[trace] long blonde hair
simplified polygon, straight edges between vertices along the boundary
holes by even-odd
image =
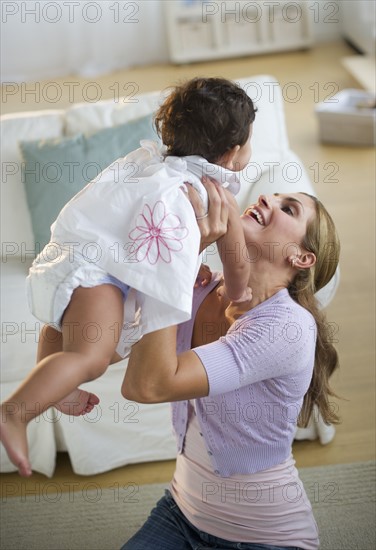
[[[304,397],[303,404],[298,421],[298,426],[307,427],[315,404],[317,407],[325,423],[339,423],[339,419],[328,398],[332,396],[337,397],[329,385],[329,378],[339,365],[338,354],[331,341],[332,335],[332,328],[327,322],[325,313],[321,310],[314,294],[325,286],[332,278],[338,265],[340,250],[340,243],[333,220],[321,202],[315,197],[308,195],[315,203],[316,215],[307,225],[307,230],[302,245],[306,250],[315,254],[317,262],[309,269],[300,269],[294,279],[290,284],[288,290],[292,298],[311,313],[315,319],[317,327],[317,338],[313,373],[309,389]]]

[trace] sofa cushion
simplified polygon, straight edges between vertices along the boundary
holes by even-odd
[[[25,283],[31,260],[23,261],[16,257],[11,257],[2,263],[1,270],[2,284],[0,289],[2,322],[0,329],[2,345],[0,350],[1,370],[1,384],[21,380],[28,374],[35,363],[38,339],[42,324],[31,313],[28,306]],[[6,395],[2,395],[3,400]]]
[[[128,97],[121,97],[116,100],[104,100],[94,103],[78,103],[70,107],[66,112],[66,136],[73,136],[79,133],[93,132],[125,123],[137,118],[153,113],[158,107],[166,94],[159,92],[151,92],[143,94],[136,93],[138,88],[131,89]]]
[[[30,214],[27,205],[25,190],[21,178],[21,168],[22,158],[18,143],[20,139],[36,140],[61,137],[64,132],[64,110],[47,110],[33,113],[28,112],[24,113],[4,115],[1,118],[1,152],[2,172],[1,195],[1,224],[2,256],[25,256],[27,250],[34,250],[34,240],[32,230]]]
[[[252,145],[252,156],[249,169],[245,169],[242,174],[245,181],[253,181],[261,175],[256,172],[265,172],[271,170],[270,162],[279,163],[285,155],[289,149],[289,145],[286,126],[284,110],[284,102],[281,89],[277,80],[273,77],[269,75],[258,75],[253,77],[238,79],[235,80],[249,95],[257,108],[256,118],[253,126]]]
[[[251,97],[258,109],[254,126],[252,142],[253,146],[253,154],[251,166],[243,175],[245,183],[254,181],[259,178],[261,169],[263,173],[271,169],[267,162],[279,162],[289,149],[285,120],[282,91],[275,77],[268,75],[259,75],[246,78],[236,79],[236,81]],[[93,103],[78,103],[69,108],[66,112],[66,135],[74,135],[81,132],[93,132],[102,128],[124,123],[132,119],[155,111],[169,92],[168,89],[162,92],[152,92],[134,95],[130,92],[128,97],[120,97],[117,101],[111,100],[106,100]]]
[[[75,136],[56,139],[30,142],[22,141],[20,145],[24,160],[23,173],[27,199],[31,217],[37,252],[49,241],[51,225],[64,205],[90,181],[98,176],[100,172],[116,160],[138,147],[141,139],[158,139],[152,124],[152,115],[148,115],[118,126],[107,128],[87,136],[80,134]]]

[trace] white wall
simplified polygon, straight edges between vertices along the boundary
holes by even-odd
[[[166,62],[168,58],[167,45],[160,1],[87,1],[34,1],[22,2],[1,0],[1,18],[2,82],[10,81],[19,82],[67,75],[77,73],[88,77],[118,69],[136,65]]]
[[[150,0],[138,1],[122,1],[100,0],[95,2],[83,0],[37,1],[11,1],[1,0],[1,82],[24,82],[63,76],[76,73],[88,77],[132,66],[168,62],[168,50],[163,13],[163,1]],[[341,34],[339,7],[340,1],[332,2],[325,0],[309,0],[315,38],[317,42],[337,40]],[[346,4],[357,4],[356,0],[353,2],[346,0]]]
[[[308,1],[312,24],[314,37],[316,43],[330,42],[341,39],[342,34],[341,15],[343,1],[354,3],[357,1],[345,0],[330,1],[324,0],[310,0]]]
[[[376,35],[376,5],[374,0],[357,0],[357,2],[342,2],[342,23],[344,35],[357,47],[362,51],[370,55],[375,55]]]

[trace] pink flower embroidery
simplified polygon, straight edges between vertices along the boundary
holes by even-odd
[[[171,251],[176,252],[181,251],[183,247],[182,241],[188,234],[188,229],[181,225],[181,220],[177,215],[170,213],[166,213],[165,204],[161,201],[157,201],[152,210],[149,205],[145,205],[143,212],[137,217],[137,225],[129,234],[129,238],[135,242],[134,256],[137,261],[142,261],[146,258],[152,266],[160,259],[167,263],[171,263]]]

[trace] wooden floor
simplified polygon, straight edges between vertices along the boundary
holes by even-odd
[[[102,98],[113,98],[114,82],[129,84],[127,93],[150,91],[163,88],[183,78],[197,75],[220,76],[235,79],[260,74],[274,75],[279,81],[284,93],[288,133],[292,149],[300,156],[308,171],[319,195],[332,214],[339,230],[342,246],[340,287],[328,310],[328,320],[338,326],[336,334],[341,364],[340,372],[334,378],[335,390],[346,399],[338,402],[342,422],[332,443],[324,447],[317,442],[298,442],[294,444],[294,454],[299,467],[370,460],[375,458],[375,218],[375,151],[371,148],[324,146],[319,143],[317,122],[314,112],[315,104],[339,89],[360,88],[341,64],[341,59],[354,53],[348,46],[342,43],[318,46],[314,50],[181,66],[156,66],[119,72],[96,80],[103,92]],[[130,482],[138,484],[169,481],[173,471],[174,461],[127,466],[108,473],[88,478],[77,476],[72,472],[68,457],[64,454],[59,457],[55,476],[52,481],[64,488],[75,482],[77,489],[91,482],[107,487],[115,482],[124,484]],[[62,108],[70,105],[67,92],[57,104],[30,99],[24,104],[20,94],[9,97],[2,109],[2,113],[47,108]],[[2,475],[2,483],[18,484],[20,490],[30,484],[48,484],[46,477],[35,474],[30,481],[21,480],[16,474]],[[63,90],[63,82],[73,82],[74,76],[56,80]],[[83,90],[86,81],[81,79],[77,90]],[[77,92],[75,101],[83,100]]]

